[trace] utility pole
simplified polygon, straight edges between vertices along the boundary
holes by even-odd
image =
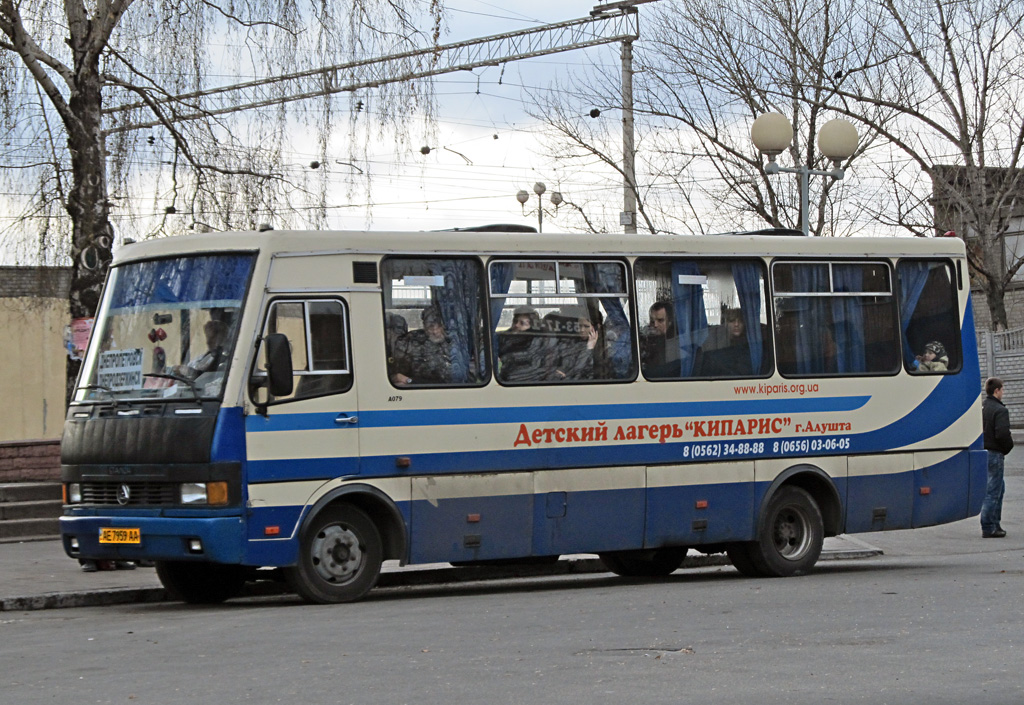
[[[625,39],[622,43],[621,59],[622,64],[621,95],[622,99],[623,147],[623,211],[620,215],[620,223],[627,234],[636,233],[637,204],[636,191],[634,129],[632,77],[633,79],[632,60],[632,42]]]

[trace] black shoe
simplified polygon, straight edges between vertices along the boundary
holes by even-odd
[[[1006,536],[1006,532],[1002,529],[997,529],[993,531],[988,533],[983,532],[983,538],[1002,538]]]

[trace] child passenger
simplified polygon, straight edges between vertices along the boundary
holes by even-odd
[[[942,372],[947,371],[949,362],[948,356],[942,343],[938,341],[932,341],[927,343],[923,354],[916,356],[914,364],[918,372]]]

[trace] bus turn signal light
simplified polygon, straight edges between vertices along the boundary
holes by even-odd
[[[228,482],[211,482],[207,484],[207,500],[209,505],[215,506],[228,504]]]
[[[267,536],[275,536],[280,534],[280,526],[266,526],[263,533]]]

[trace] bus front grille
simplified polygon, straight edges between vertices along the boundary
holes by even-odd
[[[81,485],[83,504],[134,506],[167,506],[179,504],[178,485],[173,483],[151,482],[86,482]]]

